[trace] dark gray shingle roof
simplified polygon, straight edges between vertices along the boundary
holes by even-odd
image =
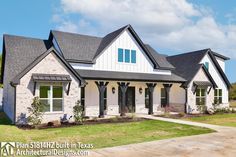
[[[200,68],[204,67],[203,66],[200,62],[205,55],[208,54],[212,60],[220,74],[229,89],[231,86],[231,85],[225,74],[221,68],[219,64],[216,60],[214,55],[211,49],[202,49],[204,50],[192,51],[194,52],[185,53],[177,55],[167,57],[167,59],[174,67],[175,65],[175,69],[173,72],[178,75],[186,79],[187,80],[186,84],[190,82],[196,74]],[[212,79],[210,75],[211,74],[207,74],[210,79]]]
[[[174,69],[175,67],[167,61],[166,56],[160,54],[151,47],[150,45],[146,44],[145,45],[148,50],[152,55],[155,59],[160,67],[170,69]]]
[[[199,69],[201,65],[199,65],[199,64],[201,60],[205,55],[207,53],[207,49],[203,49],[205,50],[201,50],[188,53],[176,55],[174,56],[168,56],[167,59],[174,67],[175,65],[175,69],[173,72],[178,75],[184,78],[189,81],[191,81],[194,76],[195,76]]]
[[[4,45],[4,50],[3,54],[5,59],[4,62],[7,64],[4,64],[6,71],[7,75],[9,78],[9,80],[12,80],[15,76],[21,72],[31,63],[38,57],[42,54],[47,51],[47,50],[51,45],[50,41],[37,39],[10,35],[4,35],[3,39]]]
[[[84,35],[72,33],[63,32],[59,31],[51,31],[52,34],[55,38],[66,60],[76,60],[81,61],[92,62],[95,55],[99,47],[102,40],[102,38],[98,37]]]
[[[88,79],[92,79],[109,80],[113,80],[132,81],[156,81],[163,82],[167,81],[174,82],[180,82],[182,83],[186,81],[186,80],[181,77],[176,75],[172,73],[171,75],[163,75],[155,74],[139,73],[121,72],[105,71],[87,70],[78,70],[78,69],[76,70],[83,78]]]

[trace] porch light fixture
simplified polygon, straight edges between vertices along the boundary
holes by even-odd
[[[139,91],[139,93],[142,94],[143,90],[140,86]]]
[[[112,87],[112,93],[115,94],[115,87]]]

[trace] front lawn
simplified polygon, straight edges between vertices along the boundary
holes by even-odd
[[[234,113],[228,114],[230,113],[224,113],[226,114],[221,114],[209,115],[205,115],[197,117],[193,117],[183,118],[183,119],[192,121],[196,122],[200,122],[205,123],[212,124],[225,126],[229,126],[236,127],[236,114]]]
[[[195,135],[214,132],[215,131],[205,128],[198,127],[167,122],[161,121],[152,120],[148,120],[137,122],[125,123],[107,124],[85,125],[69,127],[44,129],[39,130],[35,129],[31,130],[24,130],[20,129],[13,125],[9,125],[9,121],[5,117],[3,113],[0,113],[0,141],[17,141],[21,142],[40,141],[51,141],[66,142],[64,141],[73,142],[78,142],[89,143],[93,144],[97,148],[107,147],[143,142],[171,138],[175,137]]]
[[[236,108],[236,101],[234,100],[235,101],[230,101],[230,107],[235,108]]]

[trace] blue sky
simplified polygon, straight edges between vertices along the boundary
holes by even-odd
[[[205,48],[210,48],[232,58],[226,64],[226,72],[231,82],[236,82],[236,76],[234,70],[236,66],[236,0],[219,1],[205,0],[179,0],[175,2],[167,0],[147,0],[143,1],[137,0],[126,0],[122,1],[114,0],[57,0],[42,0],[38,1],[26,0],[17,1],[17,0],[0,1],[0,17],[1,21],[0,28],[0,35],[6,34],[10,34],[48,39],[49,30],[54,29],[93,35],[102,36],[109,32],[126,24],[131,24],[144,41],[150,43],[158,51],[170,55]],[[2,37],[0,41],[2,44]]]

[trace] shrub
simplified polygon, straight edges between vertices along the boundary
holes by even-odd
[[[83,106],[81,105],[79,99],[76,103],[76,104],[73,108],[74,119],[76,123],[78,123],[82,124],[84,120],[83,110]]]
[[[197,110],[201,113],[206,113],[207,109],[208,108],[204,105],[197,105]]]
[[[38,97],[36,97],[33,99],[33,103],[30,105],[32,106],[27,108],[29,112],[30,115],[27,118],[28,122],[32,124],[34,126],[41,124],[43,112],[44,107],[42,103],[40,102]]]

